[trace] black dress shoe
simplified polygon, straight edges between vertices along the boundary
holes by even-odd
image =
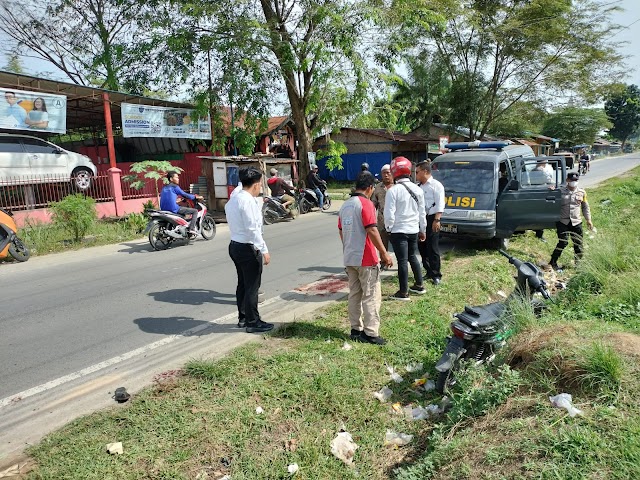
[[[237,327],[240,328],[245,328],[245,321],[243,320],[239,320],[237,324]]]
[[[352,329],[351,330],[350,335],[350,339],[353,341],[360,341],[361,339],[361,335],[363,332],[358,330]]]
[[[274,328],[274,324],[261,321],[251,324],[247,323],[245,329],[247,333],[262,333],[270,331]]]
[[[361,336],[360,337],[360,341],[377,345],[384,345],[387,343],[386,340],[379,336],[370,336],[362,332]]]
[[[434,285],[438,286],[441,282],[441,278],[434,278],[432,281]]]

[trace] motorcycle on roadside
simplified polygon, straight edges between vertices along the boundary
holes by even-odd
[[[478,364],[488,363],[494,359],[497,351],[501,349],[506,343],[506,339],[513,333],[505,317],[507,305],[510,301],[518,299],[531,302],[534,312],[540,314],[544,305],[534,294],[539,293],[545,300],[550,298],[546,283],[539,268],[531,262],[524,262],[500,250],[501,254],[517,269],[516,285],[515,289],[505,301],[470,307],[466,305],[463,312],[454,314],[454,320],[450,326],[452,335],[447,338],[447,344],[444,352],[435,367],[438,372],[436,383],[436,392],[445,393],[447,388],[455,384],[455,371],[462,360],[472,361]]]
[[[17,235],[17,226],[12,217],[12,212],[0,208],[0,259],[6,258],[9,255],[19,262],[26,262],[30,257],[30,252],[28,248]]]
[[[331,205],[331,198],[327,191],[326,182],[320,188],[324,198],[322,207],[319,203],[318,197],[313,189],[307,188],[300,189],[300,199],[299,203],[300,209],[300,213],[304,214],[309,212],[313,208],[320,208],[323,210],[328,210]]]
[[[189,234],[189,221],[179,214],[168,211],[154,210],[148,210],[148,214],[150,218],[144,233],[148,233],[149,242],[155,250],[164,250],[170,247],[174,241],[181,240],[192,240],[198,236]],[[195,230],[206,240],[210,240],[214,238],[216,234],[216,225],[213,218],[203,203],[190,200],[186,200],[187,206],[198,210]]]
[[[294,202],[289,207],[289,209],[285,208],[281,199],[273,196],[265,196],[262,209],[263,221],[264,225],[269,225],[279,221],[298,218],[300,195],[294,191]]]

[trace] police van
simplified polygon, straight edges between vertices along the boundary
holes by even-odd
[[[432,174],[445,188],[445,208],[441,222],[441,233],[450,236],[492,240],[497,247],[507,248],[509,238],[516,232],[554,228],[560,216],[560,186],[566,179],[566,169],[564,157],[535,157],[533,151],[529,146],[513,145],[509,141],[481,142],[451,142],[445,146],[450,152],[439,156],[432,162]]]

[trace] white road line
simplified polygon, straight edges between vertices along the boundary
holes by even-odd
[[[0,399],[0,408],[2,408],[24,399],[52,389],[66,383],[130,359],[144,354],[150,351],[169,344],[183,337],[191,336],[214,325],[225,324],[237,318],[237,311],[211,321],[207,322],[187,330],[178,334],[171,335],[161,340],[152,343],[115,357],[53,380],[2,399]],[[282,300],[282,296],[277,296],[260,303],[261,307],[269,305],[278,301]]]

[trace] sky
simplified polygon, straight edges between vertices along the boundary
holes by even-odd
[[[640,86],[640,0],[611,0],[609,4],[621,7],[623,11],[612,14],[612,23],[627,27],[610,38],[616,41],[625,42],[620,51],[625,57],[625,63],[628,68],[628,77],[623,81]],[[47,76],[52,79],[68,81],[62,72],[56,73],[55,68],[49,63],[24,56],[22,57],[23,65],[27,74],[34,74],[37,72],[52,72]],[[7,51],[0,48],[0,66],[6,64],[7,58]],[[0,44],[4,44],[4,39],[0,34]]]

